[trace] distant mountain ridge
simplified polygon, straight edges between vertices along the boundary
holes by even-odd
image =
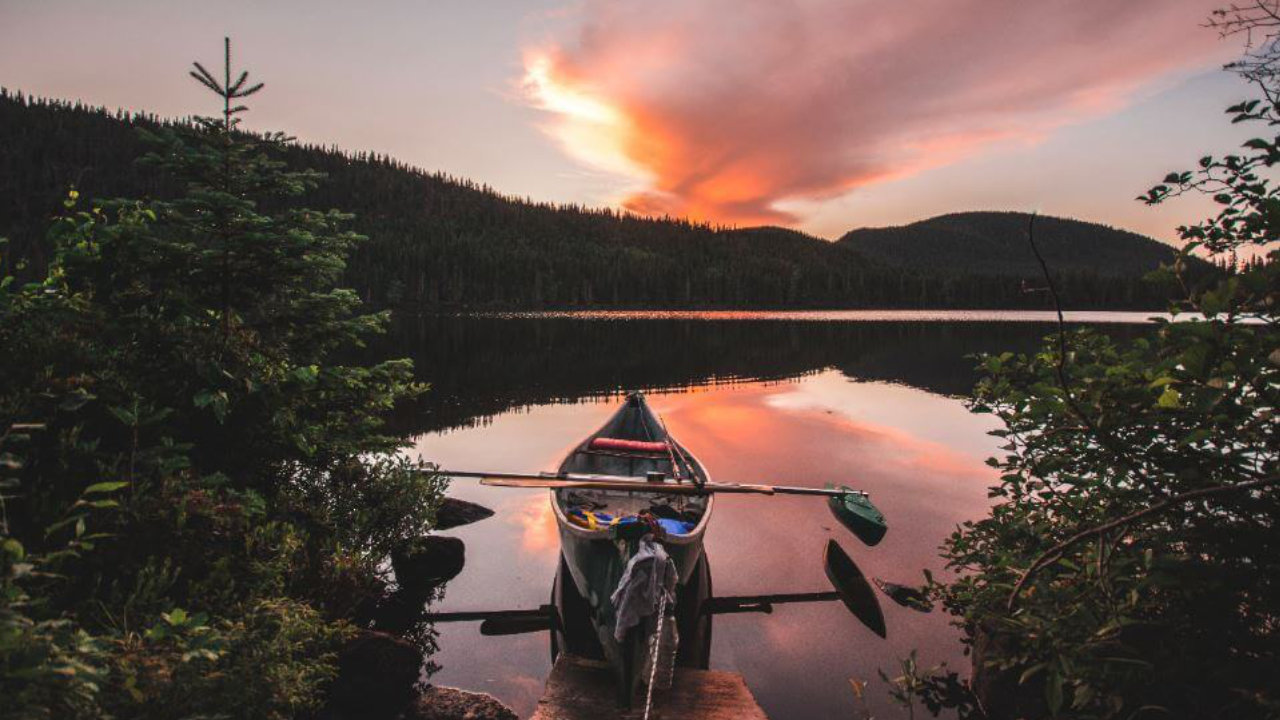
[[[283,155],[291,167],[320,171],[327,179],[299,200],[306,206],[354,213],[352,229],[369,237],[349,259],[345,281],[374,307],[426,312],[466,309],[634,308],[1046,308],[1044,293],[1026,293],[1026,280],[1039,280],[1039,269],[1009,259],[1025,246],[1020,222],[964,223],[955,218],[984,218],[988,213],[947,215],[900,228],[854,231],[836,243],[779,227],[727,228],[669,218],[643,218],[611,210],[540,203],[505,195],[471,181],[423,171],[383,155],[295,143]],[[80,191],[82,206],[107,197],[170,197],[180,191],[173,181],[133,162],[148,150],[137,130],[189,126],[184,122],[25,96],[0,89],[0,235],[13,241],[0,249],[0,273],[26,260],[30,277],[50,258],[45,233],[72,185]],[[1146,250],[1153,241],[1106,228],[1101,239],[1084,237],[1101,225],[1045,218],[1046,233],[1059,223],[1089,251],[1075,254],[1065,247],[1047,252],[1068,308],[1163,308],[1166,293],[1139,282],[1139,277],[1162,260]],[[938,225],[943,229],[922,234],[910,229]],[[1110,241],[1122,245],[1118,251],[1100,247]]]
[[[1029,213],[994,210],[951,213],[900,226],[855,229],[836,241],[868,258],[890,265],[964,274],[977,272],[1036,277],[1041,271],[1027,240]],[[1138,277],[1172,259],[1174,248],[1146,236],[1092,222],[1048,216],[1038,216],[1034,225],[1035,242],[1048,266],[1055,272],[1092,272],[1111,277]]]

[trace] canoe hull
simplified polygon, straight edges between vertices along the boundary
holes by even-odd
[[[551,634],[551,655],[553,663],[561,651],[581,657],[607,661],[614,670],[618,704],[622,707],[629,707],[640,689],[643,680],[638,671],[643,659],[646,640],[638,628],[633,628],[620,642],[614,637],[611,622],[597,617],[600,606],[593,606],[580,590],[572,572],[572,564],[562,554],[552,591],[552,602],[559,616]],[[705,610],[712,593],[709,564],[705,554],[699,552],[687,582],[678,587],[675,614],[680,639],[676,660],[677,666],[701,669],[709,669],[713,615]]]
[[[646,646],[641,628],[633,628],[619,641],[615,636],[615,617],[611,597],[631,557],[638,550],[638,540],[613,538],[608,530],[591,530],[569,521],[562,503],[561,490],[552,490],[550,498],[560,537],[562,557],[561,576],[567,574],[573,586],[570,590],[580,598],[576,612],[585,612],[596,641],[576,643],[587,649],[596,648],[614,668],[618,679],[619,705],[628,708],[639,684],[638,670]],[[559,468],[562,473],[599,472],[640,477],[651,471],[662,472],[670,479],[678,472],[686,484],[695,477],[705,482],[710,479],[702,465],[682,446],[667,435],[665,429],[640,396],[632,394],[619,412],[598,431],[573,450]],[[697,621],[705,594],[709,593],[710,580],[703,552],[703,541],[715,498],[708,494],[697,501],[706,503],[696,526],[688,534],[664,536],[660,541],[678,572],[677,608],[682,634],[688,626],[692,631],[691,638],[682,637],[677,661],[705,661],[705,653],[685,652],[685,642],[709,646],[709,617],[704,629]],[[624,457],[589,451],[592,438],[601,436],[650,441],[657,437],[671,443],[670,456]],[[563,595],[569,590],[563,577],[558,578],[556,595]],[[562,625],[582,627],[580,618],[563,618]]]

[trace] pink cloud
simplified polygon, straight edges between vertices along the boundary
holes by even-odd
[[[916,0],[909,2],[730,0],[647,0],[643,2],[587,2],[549,42],[525,51],[525,87],[532,102],[552,113],[546,128],[575,158],[634,177],[639,187],[621,203],[636,212],[673,214],[734,223],[791,223],[798,220],[779,205],[794,199],[820,199],[956,161],[998,143],[1035,142],[1062,125],[1117,110],[1142,89],[1174,73],[1210,66],[1229,57],[1233,48],[1200,25],[1219,0],[1042,0]]]

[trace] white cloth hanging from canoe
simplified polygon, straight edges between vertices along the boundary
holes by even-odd
[[[623,641],[628,630],[657,612],[663,595],[666,594],[668,607],[674,605],[678,574],[675,564],[667,554],[664,547],[653,539],[653,535],[647,535],[640,539],[637,553],[629,560],[616,589],[610,598],[615,612],[614,638],[619,642]]]

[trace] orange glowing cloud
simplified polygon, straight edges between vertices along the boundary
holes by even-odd
[[[1199,25],[1220,0],[1044,0],[917,0],[893,3],[843,0],[737,0],[610,2],[588,1],[548,42],[525,53],[524,89],[531,103],[552,115],[544,128],[577,160],[632,179],[636,189],[620,203],[632,211],[744,224],[797,222],[786,201],[823,199],[962,159],[993,145],[1037,141],[1060,126],[1118,109],[1138,92],[1172,73],[1211,65],[1231,49]]]

